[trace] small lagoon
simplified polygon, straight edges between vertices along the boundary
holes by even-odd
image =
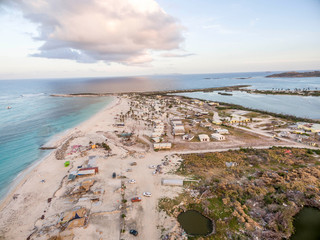
[[[304,207],[294,218],[293,226],[294,224],[295,233],[291,236],[290,240],[302,240],[300,239],[309,240],[319,240],[320,238],[320,210],[310,207]]]
[[[213,224],[211,220],[203,215],[197,211],[193,210],[189,210],[187,211],[179,214],[178,217],[178,221],[183,229],[184,229],[186,233],[192,236],[205,236],[212,233],[213,231]]]

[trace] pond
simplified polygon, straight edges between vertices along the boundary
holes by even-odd
[[[187,234],[194,236],[205,236],[213,232],[213,222],[208,218],[203,215],[197,211],[193,210],[189,210],[187,211],[182,213],[178,215],[178,221]]]
[[[305,207],[295,216],[293,224],[295,229],[295,233],[291,236],[290,240],[299,240],[303,239],[308,240],[319,240],[320,238],[320,210],[310,207]]]

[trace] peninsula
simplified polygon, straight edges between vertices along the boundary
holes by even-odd
[[[115,95],[112,103],[90,119],[71,130],[63,137],[53,144],[51,154],[29,172],[17,187],[4,200],[0,208],[0,239],[65,239],[135,239],[135,233],[141,239],[171,239],[184,240],[188,239],[188,233],[179,222],[177,216],[184,211],[195,210],[210,218],[214,227],[208,239],[223,239],[228,236],[233,239],[275,239],[288,238],[294,231],[292,224],[295,213],[299,212],[304,206],[310,206],[320,209],[319,177],[320,177],[319,124],[311,122],[300,122],[219,103],[171,95],[150,93],[127,93]]]
[[[320,71],[305,72],[301,72],[291,71],[290,72],[286,72],[277,74],[274,74],[266,76],[266,78],[294,78],[311,77],[320,77]]]

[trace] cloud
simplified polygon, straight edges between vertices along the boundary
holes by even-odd
[[[179,49],[180,44],[184,40],[182,34],[183,28],[176,19],[164,12],[155,0],[11,0],[7,0],[7,3],[21,9],[25,17],[38,25],[39,36],[33,38],[39,41],[43,41],[43,45],[32,56],[38,57],[70,59],[80,62],[87,62],[89,63],[99,61],[112,62],[116,62],[129,65],[136,65],[145,64],[152,61],[151,54],[154,51]]]

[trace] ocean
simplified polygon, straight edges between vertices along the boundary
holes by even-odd
[[[40,147],[58,134],[81,123],[89,118],[111,102],[112,98],[108,97],[98,98],[99,97],[74,98],[50,97],[50,88],[43,88],[42,83],[38,85],[34,83],[30,85],[26,82],[14,88],[9,87],[12,84],[5,84],[0,80],[0,90],[1,94],[0,99],[0,199],[6,194],[14,181],[21,172],[44,157],[50,152],[38,149]],[[7,109],[8,105],[13,108]],[[16,85],[17,81],[11,86]]]
[[[114,92],[171,90],[176,89],[180,90],[239,85],[252,85],[251,88],[262,89],[282,88],[286,89],[303,88],[320,89],[320,78],[265,78],[265,76],[276,72],[254,72],[249,73],[208,74],[170,75],[159,75],[135,77],[55,79],[0,80],[0,198],[6,195],[9,188],[21,172],[44,157],[49,151],[38,150],[41,146],[57,135],[75,126],[89,118],[112,101],[111,97],[95,97],[75,98],[51,97],[50,94],[83,93],[101,93]],[[270,105],[282,106],[281,111],[288,114],[290,108],[285,104],[290,96],[283,96],[265,95],[268,97],[251,99],[244,95],[229,99],[237,99],[234,103],[241,104],[245,102],[260,104],[264,108]],[[311,98],[308,103],[304,105],[305,111],[319,112],[319,97],[316,102]],[[298,115],[298,110],[292,113]],[[299,99],[303,97],[293,96]],[[12,109],[6,109],[9,105]],[[266,99],[271,101],[267,104]],[[277,100],[272,103],[271,99]],[[208,97],[196,95],[198,97]]]

